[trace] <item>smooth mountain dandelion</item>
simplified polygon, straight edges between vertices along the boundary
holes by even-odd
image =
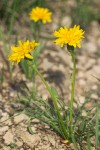
[[[26,40],[28,41],[22,42],[23,41],[18,41],[19,45],[17,46],[13,46],[11,47],[12,53],[8,56],[8,60],[13,62],[11,63],[13,64],[17,63],[18,64],[21,60],[22,59],[26,58],[31,59],[33,59],[33,55],[32,57],[31,53],[35,48],[36,47],[40,44],[38,42],[37,44],[34,40],[32,41]]]
[[[37,8],[33,8],[29,14],[30,18],[30,20],[33,20],[35,22],[42,21],[43,24],[44,22],[44,24],[48,22],[51,22],[53,20],[51,18],[52,12],[50,12],[48,8],[36,7]]]
[[[65,27],[61,27],[59,30],[54,32],[54,36],[57,38],[54,42],[57,44],[60,44],[62,48],[65,44],[68,44],[70,46],[74,46],[72,47],[76,48],[76,46],[80,48],[81,47],[81,43],[80,45],[82,39],[84,38],[84,32],[81,28],[80,30],[80,26],[76,26],[76,24],[74,27],[69,29]]]
[[[59,30],[54,32],[55,37],[58,38],[54,41],[56,44],[60,44],[62,48],[65,45],[67,45],[67,49],[69,52],[72,58],[73,66],[73,71],[71,79],[71,92],[70,107],[70,113],[69,117],[70,125],[70,133],[73,134],[73,111],[74,95],[75,84],[76,74],[76,64],[75,53],[74,48],[78,47],[79,49],[81,46],[81,42],[84,37],[84,32],[81,28],[80,30],[80,26],[76,26],[76,24],[73,28],[69,28],[69,29],[65,27],[61,27]]]

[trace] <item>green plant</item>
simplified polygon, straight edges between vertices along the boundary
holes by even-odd
[[[8,22],[9,23],[11,22],[11,18],[13,14],[15,17],[15,18],[20,16],[21,13],[25,13],[27,10],[27,12],[33,7],[38,6],[42,6],[46,4],[45,1],[46,0],[29,0],[31,1],[23,0],[25,1],[21,0],[23,1],[17,0],[9,0],[11,1],[5,0],[1,0],[0,5],[1,3],[0,8],[0,19],[4,19],[7,26],[8,24],[9,26]],[[12,13],[15,12],[15,14]]]
[[[8,146],[11,148],[15,148],[17,145],[14,143],[10,143]]]
[[[3,44],[4,51],[3,49],[2,52],[4,55],[8,56],[9,52],[9,45],[8,47],[7,42],[8,40],[10,44],[12,33],[13,35],[14,27],[14,26],[17,20],[20,19],[21,16],[18,14],[24,14],[30,11],[30,9],[37,6],[44,7],[46,4],[45,0],[29,0],[31,1],[24,0],[26,1],[14,0],[9,1],[7,0],[1,0],[0,13],[0,19],[1,21],[3,20],[7,28],[6,35],[5,34],[2,27],[2,23],[1,22],[0,28],[0,39],[2,40]],[[24,60],[23,60],[20,65],[22,69],[25,74],[26,78],[30,79],[35,78],[35,73],[31,68],[30,66],[28,69],[28,65],[26,61]],[[35,22],[30,22],[30,24],[32,32],[34,39],[39,40],[40,38],[40,34],[41,24],[42,26],[41,22],[33,23]],[[42,49],[41,46],[40,46],[34,55],[35,60],[34,58],[36,64],[38,64],[38,58],[39,54]],[[12,67],[9,62],[7,66],[11,76],[12,72]],[[16,32],[16,37],[14,43],[17,44],[17,38],[18,36]],[[31,62],[30,65],[31,67]]]
[[[99,110],[100,105],[96,104],[96,105],[94,104],[91,108],[87,108],[87,104],[91,102],[90,96],[88,96],[82,105],[79,105],[78,100],[75,100],[75,105],[76,103],[77,108],[73,109],[73,134],[70,134],[70,125],[69,114],[70,110],[69,109],[66,105],[63,100],[57,100],[57,102],[59,105],[59,109],[62,114],[61,116],[63,121],[64,126],[67,134],[67,140],[73,142],[75,148],[78,150],[78,148],[79,146],[79,149],[86,150],[87,148],[92,150],[93,147],[99,149],[100,146],[99,143],[100,134],[99,136],[100,124],[99,119],[100,108]],[[30,120],[34,118],[37,118],[43,122],[47,123],[50,127],[54,129],[63,139],[65,136],[63,133],[62,127],[61,126],[59,122],[59,120],[56,109],[54,109],[54,105],[52,105],[47,101],[41,98],[37,95],[37,92],[32,92],[34,91],[30,92],[30,96],[24,98],[24,97],[19,99],[19,102],[26,104],[26,107],[24,107],[24,113],[28,115],[30,118]],[[52,94],[55,95],[56,99],[60,98],[57,92],[54,88],[51,87]]]
[[[96,12],[92,9],[90,8],[94,5],[93,4],[90,0],[76,0],[76,6],[77,7],[73,8],[71,15],[73,20],[73,24],[81,24],[79,25],[83,28],[87,28],[92,20],[100,20],[100,15],[99,11],[96,11]]]
[[[20,62],[22,63],[20,64],[23,71],[26,77],[26,78],[30,80],[31,78],[31,80],[35,80],[35,76],[36,74],[34,69],[33,71],[32,64],[36,64],[34,65],[38,66],[38,57],[40,53],[41,47],[40,45],[39,48],[38,46],[35,52],[34,50],[34,59],[32,61],[28,61],[24,59]]]
[[[52,20],[51,18],[52,12],[49,11],[49,9],[42,7],[38,7],[38,6],[34,8],[33,7],[29,14],[29,19],[31,20],[30,24],[32,33],[33,34],[33,38],[37,41],[40,40],[40,35],[43,24],[47,24],[45,23],[53,21]],[[31,62],[27,62],[26,60],[21,61],[21,66],[23,71],[28,79],[32,79],[33,77],[35,80],[35,74],[36,74],[34,69],[31,67],[33,63],[37,66],[38,64],[38,58],[40,53],[44,47],[43,43],[41,47],[40,45],[34,53],[34,58]],[[36,4],[41,6],[43,1],[39,0],[41,1],[37,1],[39,2]],[[46,41],[47,43],[47,40]]]

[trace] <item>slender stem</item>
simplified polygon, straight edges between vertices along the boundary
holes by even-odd
[[[72,87],[71,91],[71,95],[70,108],[70,125],[72,128],[72,123],[73,119],[72,115],[73,113],[73,109],[74,95],[75,84],[76,70],[76,66],[75,55],[74,51],[71,51],[70,53],[72,58],[73,64],[73,71],[71,79],[71,89]]]
[[[57,113],[58,117],[59,124],[63,133],[64,138],[67,139],[68,136],[67,135],[66,127],[65,126],[62,119],[59,109],[57,103],[57,101],[54,94],[52,94],[51,89],[48,84],[40,73],[37,69],[36,66],[33,66],[33,67],[38,75],[39,75],[40,78],[48,91],[53,101],[54,105],[55,108]]]
[[[37,41],[38,41],[40,37],[40,34],[41,24],[42,26],[41,22],[37,22],[36,29],[36,37],[35,37]]]

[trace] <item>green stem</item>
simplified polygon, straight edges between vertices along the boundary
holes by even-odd
[[[36,31],[36,40],[38,41],[40,37],[40,36],[41,24],[42,26],[41,22],[37,22]]]
[[[40,32],[42,24],[41,22],[36,22],[38,23],[31,22],[31,29],[33,36],[36,41],[38,41],[40,37]]]
[[[52,94],[51,89],[48,84],[40,73],[37,69],[36,66],[33,66],[33,68],[36,72],[42,81],[49,93],[53,101],[54,105],[55,108],[57,113],[59,124],[61,128],[63,135],[63,136],[66,140],[68,136],[67,133],[66,128],[63,122],[59,109],[57,103],[57,101],[54,94]]]
[[[72,57],[73,65],[73,71],[71,79],[71,89],[72,87],[71,91],[71,95],[70,108],[70,125],[72,129],[73,116],[72,118],[73,113],[73,109],[74,95],[75,84],[76,70],[76,63],[74,50],[72,51],[70,51],[71,57]]]

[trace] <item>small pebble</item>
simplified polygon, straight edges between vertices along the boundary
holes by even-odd
[[[98,95],[94,94],[93,95],[92,93],[91,98],[96,99],[98,99]]]

